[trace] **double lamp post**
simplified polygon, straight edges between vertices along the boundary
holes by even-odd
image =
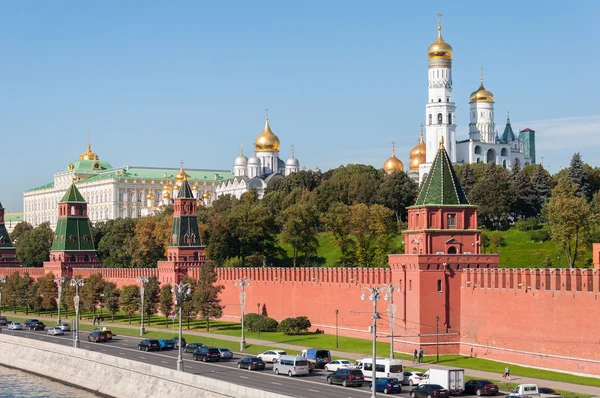
[[[190,284],[181,282],[179,284],[175,284],[171,290],[171,292],[175,294],[177,302],[179,309],[179,328],[178,349],[177,370],[183,372],[184,368],[182,356],[182,308],[186,297],[188,297],[191,295]]]

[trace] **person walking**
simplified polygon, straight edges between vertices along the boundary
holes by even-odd
[[[424,352],[422,346],[419,351],[418,357],[419,359],[418,363],[423,363],[423,358]]]
[[[512,380],[510,378],[510,370],[508,364],[505,368],[505,371],[503,377],[508,381]]]
[[[413,363],[416,363],[417,361],[418,354],[417,349],[415,349],[413,355]]]

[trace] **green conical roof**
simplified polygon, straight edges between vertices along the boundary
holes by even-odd
[[[180,190],[177,198],[186,199],[194,199],[194,197],[192,193],[192,190],[187,179],[184,179],[181,184]]]
[[[61,200],[60,203],[86,203],[85,199],[83,197],[79,191],[76,187],[74,183],[67,189],[67,190],[65,194]]]
[[[3,207],[0,201],[0,209],[3,209]]]
[[[430,170],[418,196],[415,206],[436,205],[470,205],[463,191],[452,165],[448,155],[442,143],[436,155]]]

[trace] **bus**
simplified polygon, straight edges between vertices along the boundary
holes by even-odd
[[[309,374],[309,364],[307,358],[300,356],[285,355],[281,355],[276,363],[274,363],[273,368],[275,375],[284,374],[290,376],[294,376],[305,375]]]
[[[392,378],[396,378],[401,381],[403,380],[403,366],[401,360],[385,358],[376,358],[376,364],[375,368],[376,374],[376,378],[387,377]],[[366,358],[361,360],[358,369],[362,370],[365,380],[372,380],[372,373],[373,369],[372,362],[372,358]]]

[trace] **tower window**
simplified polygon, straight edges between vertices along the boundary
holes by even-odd
[[[449,97],[447,97],[447,102],[449,102]]]
[[[456,214],[448,214],[447,217],[447,225],[449,229],[457,228],[456,227]]]
[[[432,114],[429,114],[429,125],[433,124],[432,123]]]
[[[412,280],[409,280],[409,292],[412,292]]]
[[[448,115],[448,124],[452,124],[452,115],[450,112]]]
[[[438,121],[438,124],[442,124],[443,117],[441,113],[439,113],[437,117]]]
[[[442,280],[440,279],[438,280],[437,281],[437,291],[441,293],[443,291],[442,288]]]
[[[441,98],[440,98],[438,98],[438,102],[440,102],[441,104],[442,100]]]

